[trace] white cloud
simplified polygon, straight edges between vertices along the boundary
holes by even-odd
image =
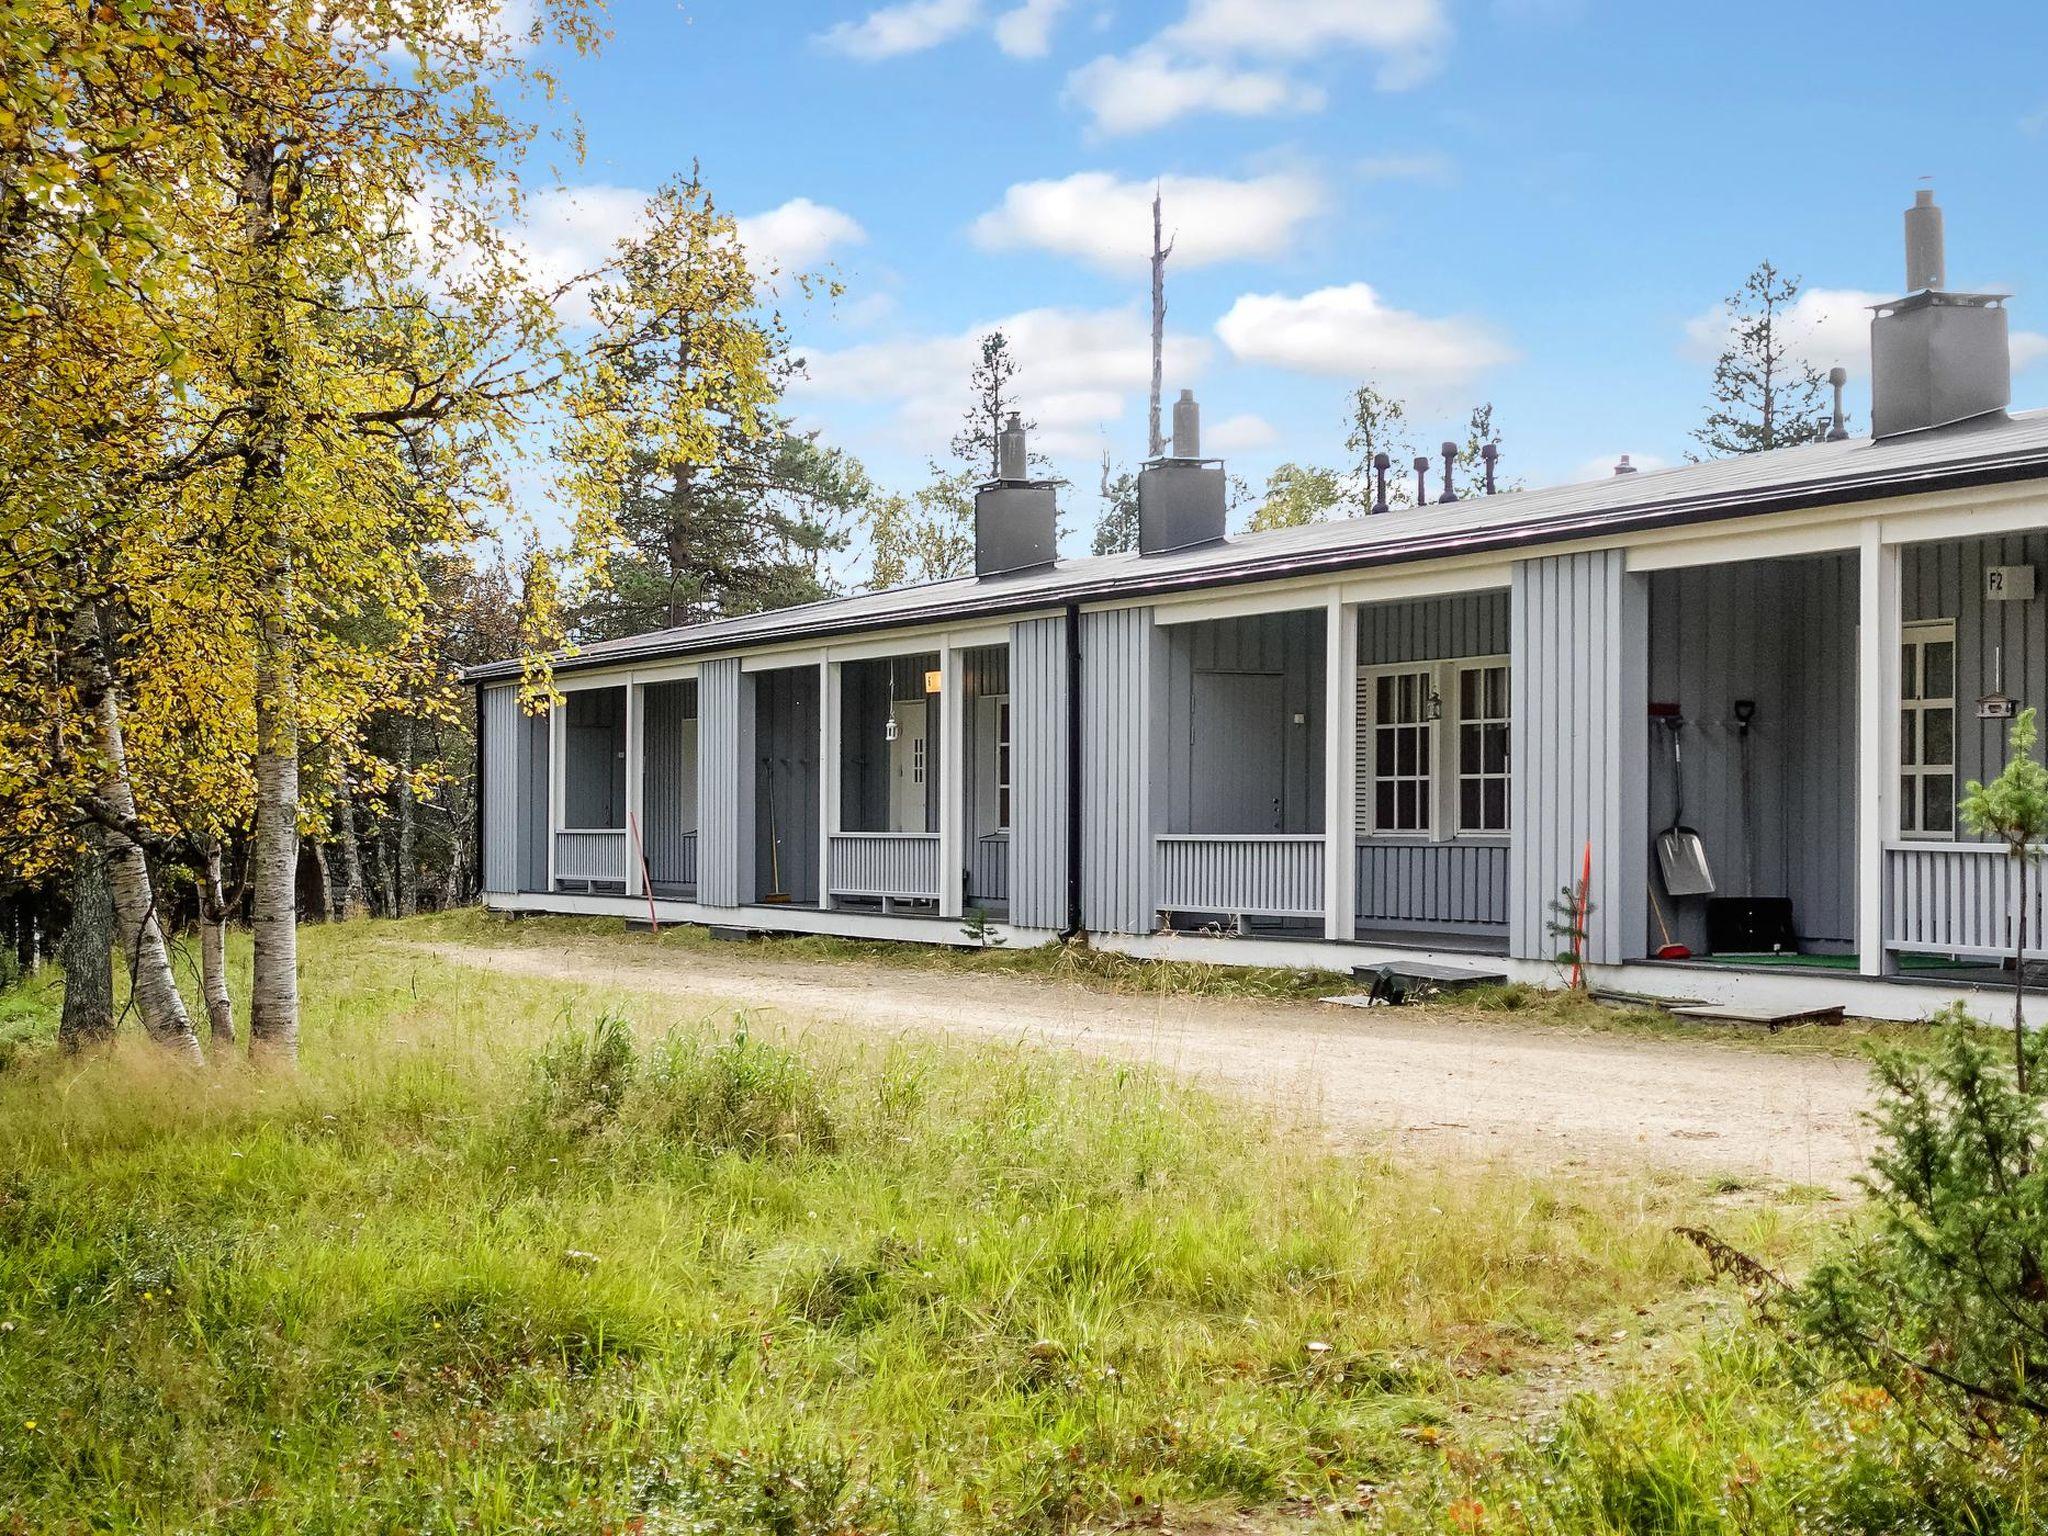
[[[980,20],[980,0],[907,0],[877,9],[858,22],[840,22],[819,35],[819,41],[831,49],[864,61],[875,61],[927,50],[964,33]]]
[[[1083,259],[1116,271],[1146,264],[1152,248],[1151,204],[1155,185],[1150,181],[1121,180],[1106,172],[1081,172],[1063,179],[1012,184],[999,207],[981,215],[970,229],[976,243],[988,249],[1036,248]],[[1169,176],[1162,179],[1163,216],[1176,268],[1283,254],[1301,223],[1322,208],[1321,185],[1305,174],[1279,173],[1242,180]]]
[[[1870,307],[1894,296],[1858,290],[1804,288],[1784,316],[1784,337],[1794,357],[1823,371],[1838,364],[1868,373]],[[1735,317],[1724,303],[1685,321],[1685,352],[1700,361],[1713,361],[1732,337]]]
[[[999,16],[994,23],[994,36],[1000,50],[1009,57],[1034,59],[1044,57],[1049,50],[1052,29],[1059,17],[1067,8],[1069,0],[1024,0],[1021,4]]]
[[[2015,332],[2010,335],[2010,353],[2012,369],[2017,372],[2025,369],[2048,355],[2048,335],[2030,332]]]
[[[1269,446],[1279,440],[1278,430],[1260,415],[1241,413],[1204,426],[1202,436],[1204,452],[1221,455],[1253,450]]]
[[[952,335],[898,338],[808,354],[806,375],[791,391],[805,403],[828,399],[889,406],[895,438],[912,451],[942,457],[968,403],[968,380],[983,335],[999,327],[1008,338],[1018,363],[1016,386],[1019,409],[1040,424],[1034,447],[1055,456],[1093,456],[1105,429],[1124,420],[1150,379],[1149,321],[1137,308],[1104,310],[1042,308],[1019,313]],[[1184,380],[1199,371],[1209,349],[1200,339],[1168,333],[1164,361],[1169,378]]]
[[[1442,0],[1191,0],[1185,17],[1162,34],[1165,41],[1192,51],[1212,54],[1245,53],[1288,58],[1313,58],[1335,48],[1361,48],[1390,54],[1437,47],[1449,34]]]
[[[837,246],[864,243],[867,232],[853,217],[840,210],[799,196],[765,212],[736,218],[740,242],[757,262],[786,272],[803,270],[821,261]]]
[[[1659,455],[1638,453],[1625,454],[1618,452],[1591,457],[1583,462],[1573,474],[1571,483],[1615,478],[1615,465],[1625,456],[1639,473],[1647,473],[1667,468],[1669,461]]]
[[[1297,298],[1276,294],[1243,294],[1217,323],[1216,333],[1238,358],[1298,371],[1348,378],[1367,378],[1421,388],[1460,383],[1492,367],[1514,361],[1517,353],[1485,323],[1466,317],[1433,318],[1387,306],[1370,285],[1358,282],[1317,290]]]
[[[1152,130],[1190,114],[1204,111],[1244,117],[1259,117],[1321,110],[1327,100],[1323,91],[1280,72],[1242,68],[1216,61],[1187,61],[1162,48],[1147,45],[1125,56],[1103,55],[1068,75],[1068,96],[1089,112],[1094,130],[1111,135]]]

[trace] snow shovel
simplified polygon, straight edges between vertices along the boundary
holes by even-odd
[[[1671,740],[1674,777],[1674,817],[1672,825],[1657,836],[1656,850],[1667,894],[1673,897],[1710,895],[1717,889],[1700,835],[1683,823],[1683,775],[1680,736],[1684,721],[1676,715],[1665,721]]]

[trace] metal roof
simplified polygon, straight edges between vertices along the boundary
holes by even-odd
[[[1941,490],[2048,477],[2048,409],[1879,441],[1856,438],[1549,488],[1473,496],[1453,503],[1233,537],[1223,542],[1159,555],[1123,554],[1061,561],[1048,569],[983,579],[968,577],[843,597],[590,644],[555,659],[563,671],[914,625],[986,617],[1072,602],[1137,597],[1533,546],[1631,531]],[[468,669],[470,682],[517,676],[519,663],[510,659]]]

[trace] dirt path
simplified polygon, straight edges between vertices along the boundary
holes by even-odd
[[[742,1008],[794,1025],[815,1022],[1071,1047],[1105,1056],[1140,1060],[1318,1117],[1343,1139],[1393,1139],[1421,1148],[1560,1164],[1659,1166],[1676,1171],[1846,1188],[1865,1160],[1869,1133],[1858,1116],[1868,1101],[1865,1070],[1857,1061],[1544,1029],[1433,1007],[1361,1011],[1311,1004],[1114,995],[1044,979],[779,959],[746,946],[635,953],[628,945],[571,941],[550,950],[423,945],[457,964],[672,997],[706,1013]]]

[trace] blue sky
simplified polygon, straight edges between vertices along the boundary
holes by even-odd
[[[913,486],[965,406],[966,353],[976,332],[1009,319],[1024,362],[1021,397],[1066,476],[1071,526],[1092,521],[1098,454],[1133,463],[1144,453],[1146,187],[1162,176],[1181,246],[1169,268],[1168,391],[1195,388],[1215,450],[1256,485],[1280,461],[1339,462],[1345,394],[1363,378],[1409,399],[1419,442],[1450,436],[1471,403],[1491,399],[1505,435],[1504,470],[1534,485],[1586,477],[1625,451],[1650,464],[1679,461],[1704,408],[1715,304],[1766,256],[1814,290],[1806,345],[1817,363],[1852,369],[1851,410],[1862,420],[1864,303],[1902,283],[1900,213],[1926,175],[1948,214],[1950,286],[2012,290],[2017,364],[2048,351],[2048,217],[2041,194],[2048,163],[2048,7],[1987,3],[1932,20],[1924,5],[1620,4],[1586,0],[915,0],[895,5],[618,0],[602,55],[563,66],[568,95],[588,131],[588,160],[563,174],[587,190],[559,239],[597,241],[643,189],[692,161],[763,251],[836,269],[847,290],[837,306],[792,315],[812,376],[791,400],[801,419],[861,456],[884,483]],[[2048,364],[2016,372],[2016,404],[2048,400]]]

